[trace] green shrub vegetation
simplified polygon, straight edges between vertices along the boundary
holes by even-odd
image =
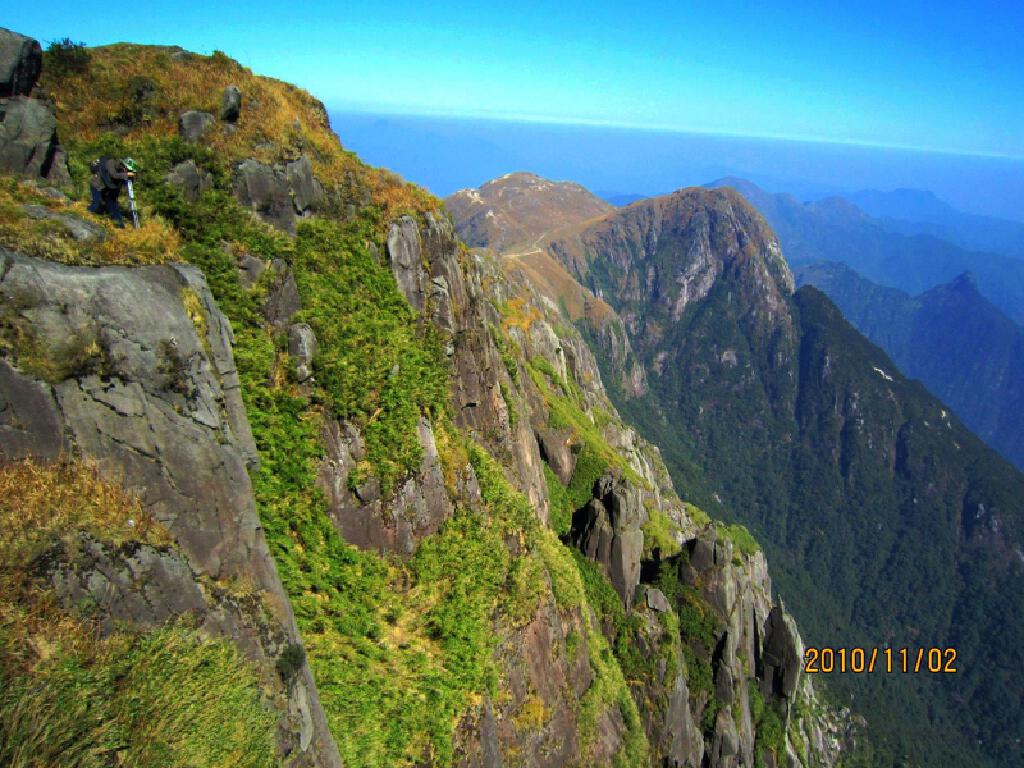
[[[422,456],[416,427],[421,415],[440,416],[446,400],[447,376],[441,344],[432,324],[417,325],[412,310],[398,290],[389,268],[373,259],[365,245],[372,233],[364,220],[363,226],[342,227],[324,220],[300,226],[291,262],[304,306],[297,319],[312,325],[320,347],[314,365],[318,387],[333,415],[355,422],[363,431],[369,463],[381,480],[383,491],[388,493],[397,477],[418,467]]]
[[[536,357],[528,362],[527,370],[533,382],[541,393],[549,412],[549,426],[554,429],[571,429],[574,442],[573,450],[577,452],[577,461],[567,489],[572,511],[578,509],[586,504],[592,496],[594,483],[608,468],[613,467],[620,471],[634,484],[646,487],[646,483],[607,441],[601,431],[601,415],[607,420],[607,414],[591,415],[585,408],[585,397],[576,382],[567,382],[544,357]]]
[[[570,531],[574,510],[573,502],[566,488],[551,468],[545,463],[543,467],[550,506],[549,521],[550,526],[557,536],[565,536]]]
[[[720,536],[732,542],[736,551],[747,557],[750,557],[761,550],[757,542],[744,525],[740,524],[726,524],[720,522],[716,524],[716,528]]]
[[[655,508],[650,508],[648,512],[648,520],[642,527],[644,534],[644,543],[645,557],[652,558],[654,549],[658,550],[660,558],[668,558],[680,553],[681,547],[676,537],[679,530],[678,526],[671,520],[667,514]]]
[[[499,634],[531,620],[542,600],[552,599],[572,628],[564,651],[585,647],[596,677],[579,706],[582,760],[598,739],[597,726],[609,707],[619,711],[626,728],[615,766],[646,766],[648,745],[619,660],[592,617],[590,595],[628,631],[621,606],[605,578],[577,562],[552,529],[541,526],[525,497],[511,488],[496,460],[454,428],[447,413],[448,372],[440,334],[411,310],[378,254],[388,225],[398,213],[419,213],[434,204],[431,198],[340,151],[307,95],[272,81],[260,81],[223,55],[200,57],[183,68],[164,51],[117,46],[89,51],[88,73],[72,65],[48,75],[77,193],[85,197],[89,160],[100,155],[132,156],[139,162],[138,196],[149,239],[134,243],[116,240],[108,250],[79,251],[12,213],[12,240],[38,243],[41,255],[72,263],[153,263],[177,258],[199,266],[234,332],[234,355],[260,461],[251,478],[264,531],[294,611],[330,726],[346,764],[355,768],[453,764],[455,725],[483,693],[497,694],[501,672],[493,655]],[[113,699],[95,713],[110,724],[104,734],[118,734],[128,715],[150,718],[163,732],[138,728],[146,743],[127,741],[129,764],[191,765],[264,765],[249,754],[270,758],[274,713],[266,710],[232,646],[199,642],[190,628],[171,626],[150,635],[117,635],[90,656],[58,646],[38,668],[58,702],[71,690],[96,690],[131,667],[148,699]],[[432,422],[447,483],[470,462],[479,482],[483,502],[472,508],[458,501],[454,515],[407,560],[360,550],[341,540],[315,481],[324,453],[319,437],[327,419],[344,418],[361,428],[368,454],[349,483],[377,476],[385,493],[421,462],[418,421]],[[270,163],[297,149],[309,153],[334,206],[350,184],[370,194],[371,204],[300,223],[295,237],[287,237],[239,206],[230,191],[232,161],[248,155]],[[555,530],[566,532],[572,510],[588,500],[595,479],[610,466],[635,476],[600,433],[608,413],[587,411],[581,390],[539,360],[526,368],[549,404],[553,427],[570,427],[579,446],[578,469],[567,489],[549,474]],[[253,287],[243,288],[236,265],[240,253],[288,265],[303,304],[296,320],[311,324],[319,341],[312,382],[295,383],[285,340],[267,325],[260,308],[280,275],[270,268]],[[184,108],[206,108],[228,81],[242,85],[248,117],[230,140],[218,134],[208,146],[187,144],[175,136],[172,116]],[[14,675],[0,696],[16,730],[26,725],[19,706],[51,706],[30,680]],[[184,159],[210,174],[214,185],[192,203],[164,179]],[[491,329],[512,383],[520,382],[518,351],[499,329]],[[281,679],[289,680],[303,660],[299,648],[288,648],[276,662]],[[519,718],[531,727],[540,727],[548,713],[535,703]],[[201,714],[194,707],[200,692],[224,704]],[[90,756],[105,765],[118,758],[88,745]],[[20,191],[0,200],[14,211],[23,202]],[[234,753],[220,750],[236,734]],[[208,320],[191,305],[194,323]],[[180,681],[189,669],[195,685]],[[177,688],[180,701],[165,700]]]
[[[756,679],[749,679],[748,684],[748,694],[751,716],[755,729],[755,744],[754,748],[756,768],[762,768],[769,764],[766,758],[766,752],[770,752],[773,757],[771,765],[776,763],[785,753],[786,734],[782,718],[774,707],[764,701]]]
[[[202,641],[194,630],[183,627],[167,627],[143,634],[117,633],[84,652],[73,648],[74,636],[55,639],[46,656],[29,673],[7,676],[0,692],[0,762],[12,768],[57,765],[73,768],[103,768],[115,764],[161,768],[165,766],[225,768],[232,766],[274,766],[276,713],[262,705],[254,671],[248,669],[237,648],[228,641]],[[4,627],[0,624],[0,645],[4,645]]]
[[[682,651],[688,671],[688,684],[691,695],[696,696],[703,693],[713,698],[713,680],[710,660],[716,637],[719,631],[719,621],[713,609],[702,596],[697,588],[681,581],[675,564],[671,562],[662,562],[655,584],[666,596],[675,609],[678,619],[680,637],[682,641]]]

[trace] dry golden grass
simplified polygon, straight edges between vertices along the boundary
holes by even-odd
[[[0,467],[0,595],[0,630],[5,646],[3,669],[27,671],[46,661],[57,647],[89,655],[96,651],[97,639],[81,620],[61,610],[51,593],[35,587],[32,573],[35,561],[60,540],[69,540],[77,531],[84,531],[115,545],[136,541],[158,546],[170,545],[172,539],[167,529],[153,519],[141,506],[138,500],[118,485],[104,478],[97,464],[84,460],[43,464],[27,460]]]
[[[127,227],[123,229],[116,228],[109,218],[90,215],[84,202],[63,202],[42,195],[35,186],[8,177],[0,180],[0,245],[18,253],[68,264],[81,265],[119,264],[124,265],[159,264],[175,260],[181,247],[178,233],[159,216],[143,215],[140,228]],[[42,205],[57,214],[67,214],[103,228],[105,240],[77,241],[62,223],[56,220],[30,218],[24,210],[23,205]]]
[[[515,296],[500,308],[503,316],[502,323],[502,330],[507,331],[511,328],[518,328],[527,333],[533,323],[544,318],[538,308],[521,296]]]
[[[574,322],[581,319],[586,319],[597,325],[609,319],[613,313],[609,305],[579,284],[562,265],[546,252],[536,251],[503,258],[503,265],[508,273],[519,269],[535,289],[548,298],[564,307],[569,319]]]
[[[352,153],[344,150],[336,134],[331,129],[324,105],[304,90],[272,78],[258,76],[225,55],[173,57],[174,48],[120,44],[89,49],[90,66],[83,72],[54,76],[43,73],[42,85],[54,102],[60,135],[82,141],[90,141],[108,132],[117,132],[128,142],[148,137],[171,137],[177,135],[179,114],[191,109],[219,114],[223,89],[233,84],[243,92],[240,117],[233,128],[219,121],[201,140],[227,162],[250,158],[271,164],[309,156],[316,177],[328,187],[349,187],[354,184],[369,190],[372,201],[382,206],[386,220],[441,208],[440,201],[419,187],[407,183],[393,173],[365,165]]]
[[[0,540],[0,565],[5,571],[25,567],[56,541],[73,531],[87,531],[113,544],[137,541],[159,546],[169,545],[172,540],[170,533],[144,510],[137,498],[103,476],[98,463],[86,460],[42,464],[27,460],[0,467],[0,529],[4,532]]]

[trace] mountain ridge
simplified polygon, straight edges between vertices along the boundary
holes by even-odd
[[[1024,606],[1004,603],[1022,579],[1019,556],[1024,478],[987,448],[918,384],[905,380],[891,360],[852,328],[825,295],[808,286],[794,292],[777,238],[739,192],[688,189],[619,209],[548,244],[551,254],[620,315],[647,376],[649,392],[636,398],[611,386],[612,399],[648,439],[661,444],[667,465],[683,496],[718,510],[720,501],[759,536],[779,569],[779,591],[821,645],[899,644],[924,635],[931,644],[959,644],[960,652],[1012,665],[1001,649],[989,649],[979,637],[1013,629]],[[843,696],[856,695],[855,708],[864,708],[877,743],[866,764],[897,764],[906,754],[925,764],[1005,764],[1022,760],[1010,724],[1017,715],[999,710],[1010,691],[975,666],[955,683],[931,678],[904,685],[882,679],[829,681]],[[957,703],[966,689],[979,699],[967,713]],[[605,373],[615,369],[594,349]],[[988,758],[976,747],[979,737],[991,751]]]
[[[984,295],[1018,324],[1024,323],[1024,261],[1007,256],[966,250],[950,242],[925,234],[907,235],[890,231],[883,222],[873,219],[846,198],[831,197],[819,201],[803,203],[785,193],[772,194],[743,179],[727,178],[712,182],[709,186],[736,186],[766,218],[776,232],[792,266],[825,261],[841,261],[872,281],[913,294],[921,293],[966,271],[974,273]]]
[[[63,42],[48,49],[40,88],[50,99],[71,179],[62,193],[38,178],[4,177],[0,190],[0,273],[0,426],[7,435],[28,431],[50,447],[63,440],[107,463],[88,470],[113,487],[124,481],[142,493],[139,518],[115,519],[117,533],[67,514],[79,491],[59,465],[57,509],[44,510],[56,539],[98,535],[101,543],[21,567],[33,591],[0,590],[3,695],[0,699],[0,761],[30,767],[40,747],[75,748],[95,761],[161,766],[210,744],[222,753],[241,727],[257,736],[256,752],[233,760],[244,765],[400,767],[729,765],[789,761],[832,767],[856,733],[846,715],[826,709],[801,669],[802,641],[792,618],[774,598],[764,556],[741,528],[722,526],[678,499],[658,451],[621,420],[607,397],[594,356],[568,316],[575,311],[623,352],[627,337],[602,304],[578,293],[562,307],[543,293],[565,284],[566,275],[537,260],[506,277],[496,259],[467,250],[436,199],[340,149],[315,99],[286,84],[257,77],[226,56],[129,45],[87,49]],[[195,686],[174,685],[195,658],[164,642],[165,621],[189,623],[201,607],[169,600],[160,579],[130,578],[134,562],[98,558],[95,551],[144,556],[186,575],[207,569],[209,550],[228,563],[246,539],[220,520],[242,524],[272,558],[266,583],[184,583],[252,609],[255,625],[236,632],[222,620],[229,660],[221,684],[261,717],[189,730],[184,744],[129,737],[110,746],[106,722],[73,716],[68,738],[35,745],[18,709],[39,703],[34,721],[49,727],[61,710],[46,698],[52,666],[98,672],[71,676],[54,695],[120,702],[111,689],[134,660],[115,642],[100,658],[82,658],[77,647],[29,641],[38,627],[23,620],[44,603],[49,639],[83,610],[103,628],[115,608],[89,591],[116,567],[123,600],[158,608],[157,627],[129,618],[126,628],[171,667],[161,689],[165,712],[197,706]],[[218,497],[184,515],[173,494],[146,493],[167,464],[188,458],[184,428],[207,430],[211,451],[233,451],[225,420],[245,435],[235,500]],[[122,231],[84,209],[89,159],[106,154],[135,157],[141,228]],[[247,632],[261,635],[261,601],[276,594],[294,618],[293,631],[259,655],[246,645]],[[157,414],[140,399],[149,394],[167,401],[168,438],[154,447],[148,431],[125,428]],[[214,461],[173,475],[173,486],[190,489],[223,467]],[[153,516],[175,541],[134,539],[123,533]],[[0,456],[0,472],[28,472],[20,456]],[[99,295],[87,302],[55,295],[56,273],[75,296]],[[29,443],[26,453],[43,462],[55,455]],[[185,552],[139,549],[162,541]],[[209,652],[209,638],[188,636],[199,651]],[[66,404],[58,413],[38,405],[56,399]],[[199,764],[224,764],[200,751]]]
[[[900,291],[875,285],[839,264],[811,264],[796,270],[799,284],[811,283],[829,295],[841,309],[845,317],[870,339],[884,348],[907,376],[919,379],[954,410],[974,432],[1018,466],[1024,465],[1024,427],[1019,418],[1024,397],[1020,391],[1024,377],[1024,331],[980,294],[974,276],[968,272],[913,298]]]

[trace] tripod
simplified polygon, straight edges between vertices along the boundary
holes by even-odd
[[[131,211],[134,228],[139,229],[139,219],[135,201],[133,184],[131,179],[127,179],[127,188]]]

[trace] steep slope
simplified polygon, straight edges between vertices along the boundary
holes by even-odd
[[[778,236],[790,264],[794,266],[825,261],[842,262],[873,282],[915,295],[954,278],[966,271],[972,272],[983,295],[1017,323],[1024,324],[1024,261],[993,253],[966,250],[950,242],[926,234],[904,235],[892,231],[883,223],[868,216],[851,202],[842,198],[831,198],[804,204],[787,194],[771,194],[742,179],[726,178],[710,184],[712,188],[731,187],[740,191],[765,217]]]
[[[521,172],[508,174],[483,185],[478,189],[463,189],[445,199],[445,204],[457,222],[456,230],[460,238],[471,247],[489,246],[500,251],[508,251],[519,245],[527,250],[536,245],[536,241],[553,230],[599,216],[611,209],[610,205],[575,183],[549,181],[534,174]]]
[[[858,330],[885,350],[906,376],[918,379],[955,412],[972,431],[1020,468],[1024,467],[1024,331],[982,297],[969,273],[913,298],[900,291],[875,285],[841,264],[814,264],[796,269],[797,284],[812,284],[830,297]]]
[[[114,46],[50,51],[44,81],[68,153],[73,195],[83,195],[88,157],[131,154],[142,167],[137,191],[145,226],[120,234],[39,180],[5,180],[0,234],[7,247],[0,270],[2,471],[31,474],[30,455],[61,481],[60,448],[79,451],[106,495],[117,499],[116,478],[140,494],[142,517],[123,499],[109,516],[73,514],[75,501],[93,486],[65,482],[57,503],[33,513],[68,550],[25,564],[2,548],[3,570],[44,579],[39,592],[18,593],[0,628],[6,662],[0,712],[0,757],[16,766],[33,764],[33,732],[21,739],[52,650],[31,614],[52,599],[64,613],[97,605],[100,628],[121,618],[126,634],[155,630],[133,654],[85,656],[62,691],[111,703],[116,715],[153,712],[163,700],[119,703],[117,683],[141,652],[160,658],[224,635],[217,660],[179,653],[199,671],[182,691],[187,705],[200,682],[236,705],[220,721],[150,753],[128,752],[93,718],[57,745],[85,756],[74,765],[266,764],[371,766],[604,766],[781,764],[835,766],[849,723],[822,707],[800,665],[803,646],[792,619],[772,596],[764,558],[741,529],[720,526],[676,497],[658,453],[622,423],[606,397],[594,358],[560,306],[534,287],[525,271],[513,280],[460,244],[438,201],[341,151],[314,99],[286,85],[255,77],[222,54],[204,58],[175,49]],[[264,740],[245,753],[202,752],[202,736],[227,732]],[[202,630],[172,645],[167,620],[191,615]],[[542,287],[565,275],[533,270]],[[80,530],[102,540],[77,547]],[[99,572],[117,588],[111,604]],[[571,302],[585,316],[607,313]]]
[[[904,753],[920,764],[1020,765],[1022,758],[1015,734],[1022,714],[1012,691],[1018,686],[1022,572],[1021,512],[1024,478],[985,447],[919,386],[904,379],[886,356],[856,333],[822,294],[807,286],[796,293],[777,241],[761,217],[733,190],[689,190],[631,205],[549,246],[576,276],[620,312],[647,373],[650,392],[641,398],[616,397],[618,407],[652,440],[661,444],[674,479],[687,497],[745,521],[765,543],[770,562],[777,564],[779,589],[818,646],[891,646],[957,647],[963,664],[957,676],[834,676],[829,682],[867,716],[876,738],[875,764],[895,764]],[[994,648],[983,637],[1017,638]]]

